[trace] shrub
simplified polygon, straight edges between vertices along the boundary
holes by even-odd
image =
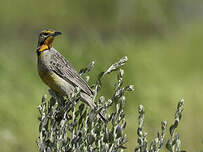
[[[129,91],[133,91],[133,85],[123,86],[123,80],[124,70],[120,68],[127,62],[127,57],[124,57],[112,65],[104,72],[100,73],[97,80],[93,86],[94,96],[94,100],[97,106],[97,111],[92,110],[79,100],[78,96],[80,91],[77,87],[71,98],[67,98],[59,96],[53,91],[49,90],[50,97],[48,101],[46,96],[42,96],[42,103],[38,107],[40,113],[39,122],[40,120],[39,131],[39,135],[37,142],[39,152],[78,152],[82,151],[95,152],[113,152],[122,151],[126,148],[124,145],[128,140],[125,130],[126,126],[125,114],[123,109],[126,101],[125,93]],[[165,144],[164,140],[167,128],[167,121],[161,121],[161,131],[157,133],[157,136],[150,144],[147,140],[147,133],[143,131],[144,129],[144,107],[139,104],[138,111],[138,124],[137,133],[138,137],[137,141],[138,145],[134,151],[137,152],[159,152],[163,147],[164,143],[167,150],[171,152],[181,152],[181,141],[176,130],[181,119],[184,103],[183,98],[178,104],[174,122],[169,129],[170,137]],[[115,84],[114,92],[111,98],[106,100],[104,96],[98,97],[98,93],[102,86],[101,80],[104,76],[113,72],[114,71],[118,71],[117,77],[117,81]],[[87,68],[81,69],[79,73],[82,75],[90,71],[95,66],[93,61]],[[108,123],[103,123],[98,116],[99,111],[108,121]],[[87,76],[87,81],[89,80],[89,76]],[[114,110],[111,110],[113,106]]]

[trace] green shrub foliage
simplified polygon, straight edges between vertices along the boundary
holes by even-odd
[[[104,72],[100,73],[97,80],[93,86],[94,96],[94,100],[97,106],[97,110],[91,110],[87,105],[80,101],[79,95],[80,89],[76,87],[72,97],[68,98],[58,96],[53,90],[49,90],[50,97],[48,100],[46,96],[42,96],[42,103],[38,107],[40,113],[39,122],[40,120],[39,131],[39,135],[37,142],[39,152],[81,152],[85,151],[92,152],[112,152],[123,151],[126,149],[125,144],[128,140],[126,133],[125,135],[126,122],[124,110],[125,102],[126,102],[125,93],[134,90],[133,85],[123,86],[123,80],[124,70],[120,68],[128,61],[127,57],[124,57],[112,65]],[[174,122],[169,128],[169,136],[167,141],[164,141],[167,129],[167,121],[161,121],[161,131],[157,132],[157,137],[149,143],[147,140],[147,134],[144,130],[144,107],[139,104],[138,111],[138,122],[137,135],[138,137],[137,142],[138,144],[134,151],[137,152],[159,152],[163,149],[172,152],[184,152],[181,149],[181,141],[177,132],[177,128],[181,119],[184,105],[184,100],[182,99],[178,104]],[[114,88],[114,92],[111,98],[107,99],[103,96],[98,96],[98,93],[102,86],[102,77],[115,71],[117,71],[117,80]],[[94,66],[95,62],[91,62],[88,67],[80,70],[80,76],[90,71]],[[98,114],[99,112],[107,119],[107,123],[105,123],[99,118]],[[89,81],[89,76],[87,76],[85,80]]]

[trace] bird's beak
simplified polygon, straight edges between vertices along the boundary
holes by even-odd
[[[55,32],[52,34],[49,35],[52,36],[54,37],[62,34],[61,32]]]

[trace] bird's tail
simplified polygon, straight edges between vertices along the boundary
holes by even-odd
[[[96,111],[97,109],[95,104],[91,97],[85,93],[81,92],[80,94],[82,101],[83,101],[87,104],[94,110]],[[108,121],[99,111],[98,115],[99,115],[101,120],[106,124],[108,123]]]

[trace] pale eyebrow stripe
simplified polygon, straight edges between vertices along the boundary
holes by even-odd
[[[50,34],[55,33],[53,31],[47,30],[43,32],[48,33]]]

